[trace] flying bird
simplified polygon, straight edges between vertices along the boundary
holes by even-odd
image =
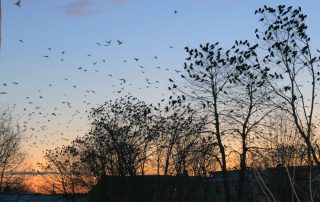
[[[117,40],[118,45],[119,45],[123,44],[123,41]]]
[[[111,44],[112,40],[106,41],[107,44],[103,45],[105,46],[109,46]]]
[[[14,3],[17,7],[21,7],[21,0],[19,0]]]
[[[124,83],[126,83],[126,80],[124,79],[118,79]]]

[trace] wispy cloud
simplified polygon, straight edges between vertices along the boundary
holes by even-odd
[[[128,2],[131,0],[112,0],[112,3],[115,4],[123,4]]]
[[[216,5],[222,7],[227,7],[237,4],[241,2],[241,0],[223,0],[223,1],[221,0],[220,1],[216,1]]]
[[[94,6],[95,0],[74,0],[74,1],[62,7],[61,8],[64,13],[69,16],[76,16],[74,17],[82,16],[86,16],[95,15],[99,13],[97,9],[94,8]]]

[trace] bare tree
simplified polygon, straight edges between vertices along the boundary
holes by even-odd
[[[79,156],[82,163],[86,164],[90,171],[98,181],[103,178],[106,174],[118,176],[134,176],[139,173],[143,175],[145,172],[145,165],[148,159],[149,153],[150,140],[149,127],[151,127],[150,121],[152,120],[151,111],[151,107],[138,99],[130,96],[120,98],[113,101],[108,101],[96,108],[92,109],[90,114],[90,118],[92,121],[92,131],[83,137],[78,138],[74,142],[75,154]]]
[[[212,126],[208,126],[211,130],[213,136],[212,140],[216,141],[220,153],[217,159],[221,168],[223,175],[224,188],[226,201],[230,201],[230,191],[228,179],[226,147],[225,146],[224,140],[227,134],[224,127],[226,123],[222,114],[223,111],[227,108],[225,100],[226,95],[225,92],[230,80],[231,75],[235,70],[234,66],[227,61],[227,53],[223,51],[221,47],[218,46],[218,43],[212,44],[206,43],[208,44],[200,45],[200,49],[191,49],[187,47],[185,49],[188,55],[186,59],[187,61],[184,65],[185,74],[180,75],[186,82],[187,86],[178,87],[174,82],[171,89],[177,89],[190,99],[197,102],[205,111],[211,115],[211,120]]]
[[[240,40],[229,50],[227,52],[227,62],[234,66],[235,71],[230,76],[230,83],[224,92],[226,95],[226,101],[228,108],[223,112],[225,117],[227,117],[226,121],[229,123],[229,129],[231,134],[233,134],[234,140],[240,140],[240,152],[236,152],[240,154],[240,170],[239,177],[237,201],[243,201],[243,196],[244,184],[246,180],[247,160],[247,154],[250,150],[250,148],[255,143],[254,138],[263,128],[264,121],[273,110],[270,100],[271,100],[272,95],[266,86],[267,81],[268,69],[261,66],[256,50],[259,44],[252,45],[246,40]]]
[[[300,135],[307,145],[308,151],[309,164],[311,165],[313,161],[320,166],[318,156],[312,142],[316,123],[314,123],[315,113],[316,92],[320,79],[319,66],[318,68],[319,57],[314,54],[310,45],[310,38],[307,33],[307,27],[305,20],[307,16],[301,13],[301,8],[295,9],[280,4],[277,8],[265,7],[257,10],[256,13],[261,16],[260,20],[263,24],[264,31],[255,30],[259,39],[262,33],[263,47],[267,53],[264,59],[265,64],[274,72],[268,76],[277,79],[277,82],[270,82],[270,86],[280,99],[280,103],[276,103],[279,108],[291,115],[292,120]]]
[[[21,180],[18,176],[14,175],[14,172],[20,168],[23,163],[24,159],[24,154],[21,152],[20,147],[22,136],[21,137],[23,130],[19,127],[18,123],[14,123],[12,112],[9,107],[2,107],[0,110],[0,192],[3,192],[5,187],[8,182],[14,184],[14,182],[19,182],[18,178]]]
[[[56,193],[61,193],[67,196],[71,194],[81,193],[89,190],[85,183],[87,175],[84,173],[80,173],[78,157],[77,159],[72,152],[70,146],[64,146],[61,148],[58,147],[53,150],[47,150],[45,156],[46,162],[40,165],[43,170],[47,173],[44,177],[47,182],[49,186],[45,187],[49,192],[52,191]],[[52,186],[55,190],[50,190]]]
[[[160,174],[160,168],[163,168],[163,175],[168,175],[172,174],[181,175],[187,175],[193,160],[195,160],[197,147],[201,139],[206,136],[205,129],[207,122],[207,116],[199,115],[195,110],[190,108],[190,105],[184,105],[182,106],[176,105],[172,107],[167,106],[162,109],[156,108],[161,112],[154,116],[156,117],[153,122],[153,145],[156,150],[157,168],[157,173]]]
[[[280,5],[276,8],[264,6],[254,12],[260,16],[260,20],[263,24],[263,28],[262,32],[256,31],[257,38],[262,38],[266,55],[264,59],[265,64],[272,67],[273,74],[270,74],[270,77],[278,79],[278,82],[270,82],[270,86],[280,99],[280,103],[276,103],[279,108],[291,115],[291,118],[299,134],[304,141],[307,147],[307,155],[309,168],[309,180],[310,200],[313,201],[312,185],[311,184],[312,178],[311,169],[314,162],[320,169],[320,164],[319,157],[315,148],[314,138],[316,122],[314,122],[315,116],[315,104],[317,96],[316,92],[320,82],[319,61],[320,57],[315,54],[310,44],[311,39],[307,33],[307,26],[305,23],[306,15],[301,12],[301,8],[293,9],[291,6]]]

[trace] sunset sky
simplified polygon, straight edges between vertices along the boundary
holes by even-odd
[[[106,100],[126,95],[130,93],[147,102],[155,102],[167,96],[168,78],[180,78],[176,71],[181,69],[186,55],[183,48],[187,46],[194,47],[202,43],[219,41],[223,47],[230,48],[236,39],[247,39],[254,42],[254,29],[260,26],[253,10],[265,5],[276,6],[280,1],[235,0],[22,0],[21,7],[17,7],[12,0],[2,0],[2,43],[0,59],[0,93],[0,105],[7,105],[13,107],[16,120],[27,128],[24,134],[23,150],[27,152],[32,164],[41,161],[44,149],[50,149],[63,144],[67,144],[78,135],[84,135],[90,127],[86,112]],[[307,21],[314,48],[320,47],[320,0],[304,1],[281,1],[284,4],[302,7],[303,12],[308,15]]]

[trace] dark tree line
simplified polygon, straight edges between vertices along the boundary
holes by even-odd
[[[115,176],[133,176],[151,174],[159,175],[196,176],[209,177],[214,171],[221,171],[223,178],[224,201],[248,201],[247,184],[251,184],[249,175],[253,172],[266,200],[320,201],[317,176],[320,170],[318,132],[319,124],[317,106],[320,79],[318,50],[314,51],[310,44],[311,40],[307,33],[306,15],[302,13],[300,7],[295,9],[290,6],[279,5],[275,8],[265,6],[255,11],[261,23],[261,28],[255,30],[256,44],[245,40],[236,40],[231,48],[225,49],[218,43],[201,45],[197,48],[185,48],[187,55],[180,79],[169,79],[172,85],[168,88],[174,92],[167,102],[162,101],[157,104],[147,104],[134,97],[126,96],[115,100],[111,100],[92,110],[89,116],[92,128],[88,134],[73,141],[71,145],[47,153],[48,167],[65,173],[58,180],[65,193],[67,185],[73,193],[75,185],[89,189],[106,175]],[[264,177],[261,172],[269,168],[277,168],[284,170],[283,185],[288,192],[287,196]],[[295,168],[299,166],[307,169],[304,176],[306,185],[302,187],[296,181]],[[238,179],[235,195],[232,191],[229,174],[232,169],[238,170]],[[68,184],[64,180],[71,180]]]

